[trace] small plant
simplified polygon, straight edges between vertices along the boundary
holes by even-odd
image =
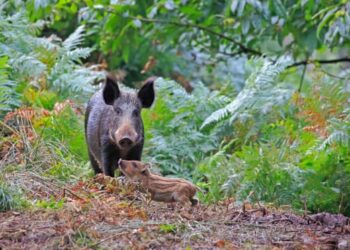
[[[55,210],[63,208],[65,200],[63,199],[57,200],[53,197],[51,195],[50,200],[40,200],[35,203],[35,206],[40,208],[49,209],[53,209]]]
[[[162,224],[158,226],[160,227],[159,228],[160,232],[165,233],[176,233],[177,231],[177,226],[174,224]]]
[[[181,232],[182,233],[186,231],[187,227],[185,224],[181,223],[182,224],[160,224],[159,227],[160,232],[165,233],[173,233],[173,234]]]
[[[23,207],[24,206],[26,206],[26,203],[22,198],[19,192],[15,190],[14,189],[14,188],[9,186],[8,184],[0,179],[0,212],[4,212],[5,211]]]
[[[90,248],[88,247],[96,248],[95,244],[97,243],[93,240],[91,238],[87,232],[81,229],[76,230],[72,236],[72,237],[73,242],[72,243],[81,248],[84,247]]]

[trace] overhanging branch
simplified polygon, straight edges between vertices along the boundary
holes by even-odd
[[[216,31],[204,26],[196,24],[175,21],[169,20],[157,19],[140,17],[132,16],[123,16],[121,17],[130,19],[137,20],[148,23],[157,23],[171,25],[185,28],[202,30],[207,33],[211,34],[227,41],[231,42],[239,48],[238,52],[224,54],[228,55],[235,56],[239,54],[248,54],[260,56],[264,56],[263,52],[248,47],[240,42],[231,37]],[[302,65],[313,64],[332,64],[346,62],[350,62],[350,57],[344,57],[342,58],[332,59],[328,60],[324,60],[312,59],[296,62],[288,66],[287,68],[297,67]],[[108,10],[109,13],[116,15],[121,15],[112,10]],[[223,52],[218,52],[221,53]]]
[[[261,52],[247,47],[245,45],[226,35],[213,30],[207,27],[201,25],[188,23],[174,21],[158,19],[146,18],[142,17],[128,16],[123,16],[123,18],[134,19],[132,20],[137,20],[148,23],[157,23],[171,25],[186,28],[192,28],[204,31],[205,32],[213,35],[233,43],[234,44],[239,47],[240,52],[243,53],[261,56],[263,55]],[[119,15],[112,10],[107,11],[112,14]]]
[[[331,64],[345,62],[350,62],[350,57],[344,57],[342,58],[333,59],[327,60],[316,60],[318,59],[312,60],[312,59],[296,62],[288,66],[288,68],[296,67],[298,66],[310,64]]]

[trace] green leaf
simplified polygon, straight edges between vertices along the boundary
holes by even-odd
[[[336,7],[334,8],[327,12],[327,13],[323,18],[321,22],[319,24],[317,28],[316,34],[317,38],[321,39],[320,38],[320,33],[324,27],[326,25],[327,25],[330,20],[333,16],[334,16],[335,12],[339,9]]]

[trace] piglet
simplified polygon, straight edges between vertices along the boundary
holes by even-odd
[[[135,161],[121,160],[120,158],[119,162],[119,167],[123,174],[133,181],[138,182],[144,190],[148,191],[151,195],[151,199],[155,201],[166,202],[179,202],[184,205],[190,201],[193,207],[198,204],[198,200],[194,198],[195,195],[198,188],[190,182],[183,179],[173,178],[168,178],[153,174],[149,170],[150,166],[148,163],[144,163],[139,161]]]

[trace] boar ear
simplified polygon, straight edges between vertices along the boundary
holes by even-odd
[[[103,91],[103,98],[106,104],[111,105],[113,105],[114,101],[119,97],[120,93],[120,91],[117,83],[109,74],[106,79],[106,82]]]
[[[148,79],[147,79],[145,83],[141,88],[138,93],[138,97],[140,100],[142,104],[142,107],[147,108],[149,108],[152,104],[155,98],[154,83],[154,82],[156,79],[156,77],[152,77]]]

